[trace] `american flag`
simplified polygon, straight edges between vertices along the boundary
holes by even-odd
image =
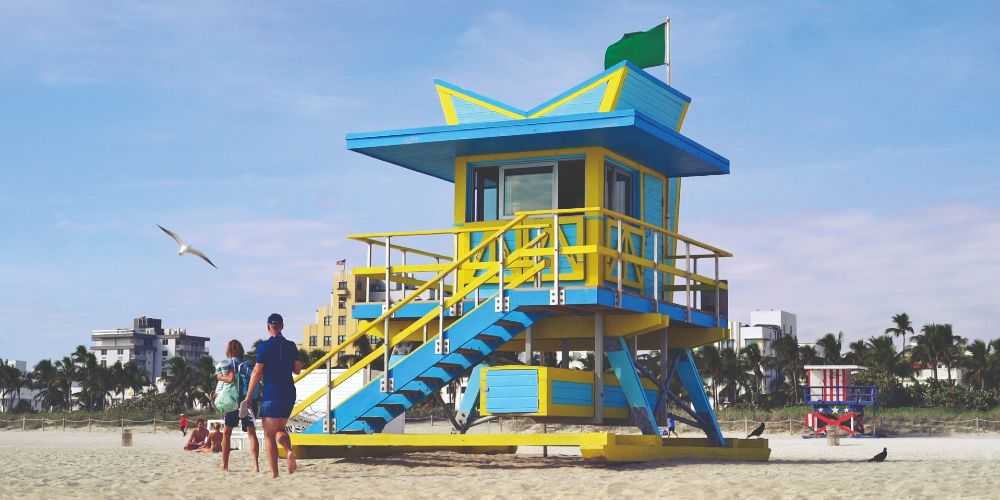
[[[341,266],[345,266],[347,261],[345,260],[347,259],[343,259],[336,261],[336,265]]]

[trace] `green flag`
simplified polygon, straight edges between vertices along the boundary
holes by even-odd
[[[624,60],[628,60],[643,68],[669,64],[667,45],[666,23],[662,23],[647,31],[643,32],[626,33],[619,41],[607,47],[605,57],[605,70]]]

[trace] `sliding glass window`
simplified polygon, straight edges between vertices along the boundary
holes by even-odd
[[[553,178],[553,165],[545,166],[517,167],[504,167],[501,172],[501,180],[503,188],[503,215],[509,217],[520,211],[547,210],[552,208],[555,194]]]
[[[583,208],[585,192],[585,177],[584,162],[581,158],[564,160],[497,166],[473,167],[472,172],[472,185],[473,191],[470,195],[470,214],[472,221],[487,221],[505,217],[511,217],[520,211],[548,210],[554,208]]]

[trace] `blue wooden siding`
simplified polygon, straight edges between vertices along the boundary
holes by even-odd
[[[643,197],[642,221],[660,227],[664,227],[664,184],[662,180],[655,176],[644,174],[642,183]],[[643,250],[643,257],[654,261],[654,243],[652,231],[645,230],[645,244]],[[653,269],[643,269],[644,279],[643,285],[645,296],[653,296]]]
[[[628,406],[624,391],[618,386],[605,386],[604,395],[604,408],[624,408]],[[645,390],[648,400],[655,401],[658,396],[656,390],[647,388]]]
[[[561,238],[565,238],[565,242],[560,239],[560,246],[574,246],[580,244],[577,239],[577,232],[578,226],[574,223],[565,224],[559,223],[560,228]],[[559,266],[559,274],[569,273],[573,271],[570,261],[570,256],[560,255]],[[532,239],[538,236],[541,229],[534,229],[529,231],[529,238]],[[544,246],[551,248],[553,242],[549,241]]]
[[[607,87],[607,83],[603,83],[588,91],[578,96],[572,100],[548,112],[546,116],[566,115],[580,113],[592,113],[600,111],[600,105]]]
[[[589,383],[573,382],[554,380],[551,384],[551,393],[552,404],[558,404],[588,406],[593,406],[593,385]],[[624,393],[620,386],[605,386],[603,401],[606,408],[623,408],[628,406]],[[657,397],[657,391],[646,387],[645,391],[650,401],[655,401]]]
[[[685,101],[680,97],[671,92],[659,83],[649,80],[655,77],[642,72],[637,72],[630,68],[626,76],[615,107],[616,110],[633,109],[674,130],[680,118]]]
[[[593,385],[589,383],[563,381],[558,380],[551,381],[551,400],[552,404],[563,405],[572,405],[593,407]]]
[[[532,413],[537,412],[539,407],[538,394],[538,382],[537,371],[532,369],[523,370],[492,370],[487,372],[487,411],[494,414],[511,413]]]
[[[679,178],[670,178],[668,181],[668,193],[666,201],[667,229],[677,233],[678,225],[678,214],[674,213],[674,209],[679,193]],[[672,253],[677,254],[672,251],[676,243],[674,238],[669,238],[666,243],[666,249]],[[666,284],[672,284],[675,278],[671,275],[664,276]],[[675,260],[672,259],[668,259],[663,262],[671,265]]]
[[[483,122],[494,122],[498,121],[511,120],[510,117],[500,114],[478,105],[469,102],[463,99],[453,96],[452,100],[455,112],[460,124],[476,123]]]

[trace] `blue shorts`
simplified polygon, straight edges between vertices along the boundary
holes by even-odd
[[[224,417],[225,427],[234,428],[239,424],[241,428],[245,433],[250,428],[254,428],[255,426],[254,420],[252,416],[248,416],[241,419],[239,416],[239,410],[235,410],[225,414]]]
[[[266,400],[260,404],[260,416],[263,418],[280,418],[285,419],[289,418],[295,402],[292,400],[274,400],[270,401]]]

